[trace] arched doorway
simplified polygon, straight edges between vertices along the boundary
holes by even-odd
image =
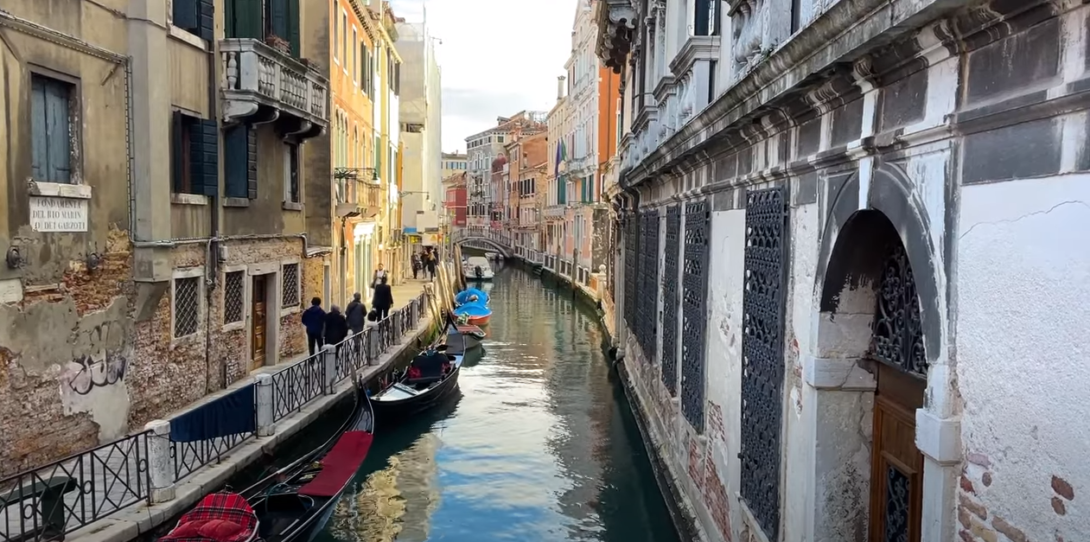
[[[860,518],[869,518],[865,526],[868,542],[921,542],[924,456],[916,446],[916,410],[924,407],[928,365],[921,319],[921,307],[913,269],[901,237],[891,221],[879,210],[861,210],[851,215],[838,232],[825,275],[821,295],[821,319],[819,335],[841,337],[836,346],[825,341],[825,349],[835,349],[839,358],[853,360],[871,375],[873,394],[859,403],[871,405],[871,437],[860,443],[870,449],[869,482],[858,483],[855,489],[867,495],[866,501],[858,504]]]

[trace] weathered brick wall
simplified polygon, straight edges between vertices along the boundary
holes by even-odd
[[[959,480],[958,497],[958,509],[959,537],[964,542],[995,542],[999,540],[1014,542],[1027,542],[1031,539],[1021,529],[990,508],[989,500],[991,488],[994,476],[992,460],[985,454],[970,452],[967,456],[962,474]],[[1039,506],[1043,510],[1051,508],[1053,522],[1067,515],[1067,508],[1075,498],[1075,491],[1069,482],[1055,474],[1048,481],[1052,495],[1046,506]],[[1075,542],[1056,533],[1055,542]]]

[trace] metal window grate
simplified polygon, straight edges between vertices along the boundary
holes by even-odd
[[[748,192],[746,206],[746,242],[744,254],[743,341],[743,369],[741,385],[742,406],[740,439],[741,481],[741,495],[769,540],[778,540],[780,520],[780,489],[781,435],[783,412],[784,355],[786,266],[785,262],[787,213],[783,187]]]
[[[681,239],[680,230],[681,214],[679,205],[673,205],[667,208],[666,219],[665,264],[665,275],[662,280],[663,292],[663,313],[662,336],[663,346],[661,376],[664,385],[672,397],[677,397],[677,375],[678,291],[679,256]]]
[[[282,303],[283,307],[292,307],[300,305],[299,278],[299,265],[294,263],[292,264],[284,264],[282,274],[283,274],[282,287]]]
[[[196,277],[175,279],[174,318],[174,334],[176,338],[184,337],[196,333],[198,329],[199,311],[199,289],[200,279]]]
[[[681,400],[682,412],[687,421],[700,433],[705,430],[705,396],[706,374],[705,335],[707,324],[706,304],[708,285],[708,258],[710,234],[710,214],[705,201],[687,203],[685,211],[684,250],[682,265],[682,313]]]
[[[637,321],[637,338],[647,360],[652,362],[655,358],[657,343],[657,295],[659,287],[658,265],[659,261],[659,213],[656,208],[643,212],[640,218],[641,223],[639,244],[638,270]]]
[[[243,321],[244,293],[244,271],[226,272],[224,290],[224,324],[236,323]]]

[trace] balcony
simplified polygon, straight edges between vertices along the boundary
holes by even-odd
[[[378,216],[383,207],[382,187],[381,183],[374,179],[373,168],[337,168],[333,174],[336,199],[336,207],[335,212],[338,217],[357,217],[361,220],[368,221]]]
[[[547,219],[554,219],[563,218],[565,214],[566,209],[566,205],[560,204],[555,205],[550,205],[545,208],[544,214]]]
[[[220,45],[224,76],[222,88],[224,102],[223,113],[225,122],[242,121],[251,116],[264,123],[286,117],[297,120],[297,126],[291,128],[289,135],[304,139],[319,135],[328,125],[328,81],[306,63],[274,49],[257,39],[234,38],[221,40]]]

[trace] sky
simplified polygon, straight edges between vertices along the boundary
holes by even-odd
[[[498,116],[510,116],[524,109],[547,111],[556,103],[557,76],[565,74],[564,65],[571,51],[571,34],[577,0],[391,0],[395,15],[411,23],[422,20],[426,4],[429,32],[442,42],[436,45],[442,76],[442,139],[444,152],[465,151],[465,138],[494,126]]]

